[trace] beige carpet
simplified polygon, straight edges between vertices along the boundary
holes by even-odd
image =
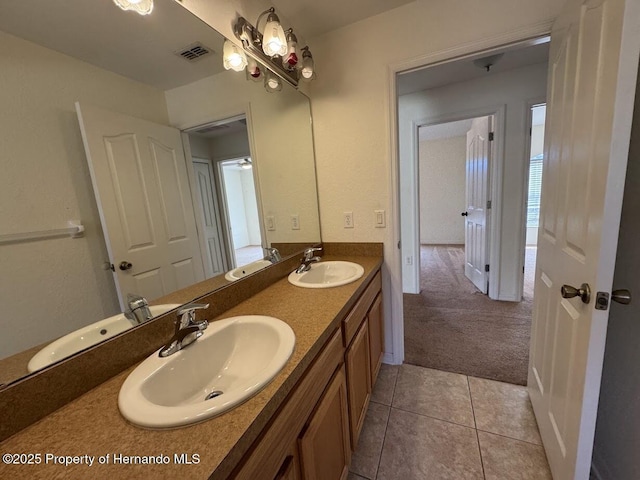
[[[535,248],[527,248],[527,254],[524,297],[522,302],[503,302],[491,300],[477,290],[464,275],[464,246],[428,246],[422,245],[421,250],[421,294],[404,294],[405,346],[405,363],[526,386],[532,306]]]

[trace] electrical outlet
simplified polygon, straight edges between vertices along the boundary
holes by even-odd
[[[375,227],[378,228],[385,228],[386,226],[386,221],[385,210],[374,210],[375,218]]]
[[[413,265],[413,257],[411,256],[407,256],[406,259],[406,264],[409,265]]]
[[[292,215],[291,216],[291,229],[294,230],[300,230],[299,216],[298,214],[294,214]]]
[[[349,211],[350,212],[345,212],[343,213],[344,217],[344,228],[354,228],[353,216],[353,212]]]
[[[265,220],[266,222],[266,227],[268,231],[275,231],[276,229],[275,224],[275,220],[274,216],[266,216]]]

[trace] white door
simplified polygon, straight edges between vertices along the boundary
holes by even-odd
[[[203,224],[206,249],[205,270],[208,278],[214,276],[222,274],[227,270],[224,258],[222,235],[222,228],[215,187],[214,186],[212,165],[210,160],[193,158],[193,164],[195,177],[195,181],[199,194],[203,218],[202,223]]]
[[[554,479],[588,479],[590,467],[608,316],[608,311],[595,309],[597,292],[611,292],[629,140],[640,40],[640,3],[635,0],[570,0],[553,26],[550,56],[546,136],[542,188],[541,222],[539,234],[528,388]],[[580,297],[566,298],[561,297],[561,286],[566,285],[580,288],[582,284],[589,284],[592,296],[586,304]]]
[[[481,292],[486,294],[488,290],[488,245],[487,241],[488,227],[488,214],[487,203],[489,192],[488,188],[490,144],[489,138],[491,122],[489,117],[473,118],[471,129],[467,133],[466,172],[466,211],[462,214],[465,218],[465,274]]]
[[[204,270],[198,242],[195,219],[180,132],[175,128],[75,103],[110,260],[115,268],[114,276],[122,309],[128,293],[140,294],[151,300],[204,279]]]

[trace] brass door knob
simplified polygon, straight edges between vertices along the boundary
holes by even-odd
[[[583,283],[579,289],[569,285],[563,285],[561,288],[561,293],[562,297],[566,299],[573,298],[579,296],[583,303],[587,304],[590,302],[591,294],[590,288],[588,284]]]
[[[630,291],[625,289],[614,290],[611,294],[611,299],[616,302],[622,304],[626,305],[630,304],[632,299]]]
[[[119,265],[119,269],[123,271],[124,271],[128,270],[132,268],[132,264],[131,263],[126,261],[122,261]]]

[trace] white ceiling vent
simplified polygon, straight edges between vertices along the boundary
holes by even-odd
[[[190,62],[194,62],[199,60],[214,53],[214,51],[208,47],[199,42],[196,42],[185,47],[175,52],[175,54],[180,56]]]

